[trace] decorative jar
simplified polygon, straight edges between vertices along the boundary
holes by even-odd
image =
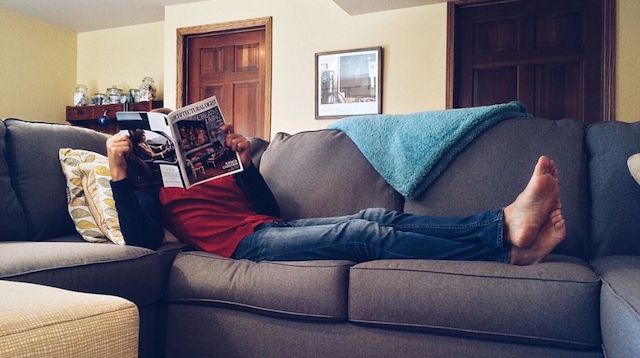
[[[75,88],[75,90],[73,98],[73,105],[76,106],[84,106],[88,104],[87,86],[82,84],[78,84]]]
[[[101,105],[104,103],[108,102],[107,100],[107,96],[104,94],[100,93],[96,93],[91,97],[92,104],[97,105]]]
[[[140,101],[152,101],[155,99],[156,93],[156,89],[154,83],[156,82],[150,77],[144,77],[142,83],[139,88],[140,90]]]
[[[110,103],[114,104],[119,103],[120,103],[122,94],[122,89],[117,88],[116,85],[112,85],[112,87],[107,89],[107,95]]]

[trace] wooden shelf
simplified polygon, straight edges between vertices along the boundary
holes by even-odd
[[[119,104],[95,105],[77,107],[75,106],[66,106],[66,119],[71,125],[83,127],[110,134],[116,134],[119,130],[116,120],[116,112],[123,111],[150,111],[156,108],[160,108],[164,105],[162,101],[148,101],[142,102]],[[108,123],[104,125],[99,122],[99,118],[105,113],[109,119]]]

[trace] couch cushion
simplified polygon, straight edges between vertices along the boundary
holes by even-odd
[[[291,317],[302,319],[336,321],[347,319],[347,296],[348,274],[351,263],[344,261],[257,262],[245,260],[235,260],[201,252],[187,252],[178,254],[171,270],[168,288],[168,304],[187,304],[221,306],[271,315]]]
[[[601,305],[601,321],[604,350],[608,357],[640,357],[640,340],[636,339],[640,336],[640,256],[610,256],[597,259],[591,262],[595,271],[602,276]]]
[[[436,333],[463,335],[476,338],[558,346],[572,348],[596,348],[600,345],[599,304],[600,280],[582,260],[566,256],[556,256],[544,263],[524,267],[488,262],[409,260],[388,260],[367,262],[354,266],[350,273],[349,302],[349,315],[352,322],[402,329],[416,329]]]
[[[604,122],[590,126],[587,130],[586,141],[589,153],[589,171],[591,191],[592,223],[592,243],[593,257],[612,255],[640,254],[640,187],[635,181],[628,169],[627,160],[633,154],[640,152],[640,123]]]
[[[9,169],[6,157],[6,145],[5,141],[6,129],[4,121],[0,121],[0,213],[0,241],[11,240],[25,240],[27,237],[27,232],[26,219],[22,208],[18,201],[17,197],[11,184]]]
[[[88,150],[105,154],[106,148],[105,143],[107,136],[91,130],[59,124],[35,123],[8,118],[5,122],[7,129],[6,137],[7,151],[7,158],[10,168],[12,182],[18,198],[24,210],[29,230],[29,240],[40,240],[75,233],[75,228],[67,211],[66,188],[66,181],[61,169],[58,157],[59,149],[65,147]]]
[[[403,197],[389,186],[362,155],[355,145],[343,132],[335,130],[320,130],[289,135],[280,133],[273,140],[262,157],[260,170],[280,206],[282,216],[286,219],[317,217],[326,217],[352,214],[362,209],[372,207],[383,207],[395,210],[402,210]]]
[[[161,294],[162,268],[161,257],[151,250],[132,246],[79,242],[0,242],[0,279],[34,283],[77,291],[115,295],[129,299],[139,305],[143,305],[156,302]],[[59,239],[61,240],[81,240],[77,234],[73,237]]]
[[[479,211],[503,207],[511,203],[527,184],[539,155],[547,155],[556,160],[558,166],[564,217],[567,223],[567,238],[556,248],[555,252],[587,258],[589,250],[589,193],[586,156],[583,141],[584,132],[582,123],[575,120],[513,119],[504,121],[491,128],[473,141],[448,167],[424,193],[414,200],[406,202],[405,211],[428,215],[467,215]]]

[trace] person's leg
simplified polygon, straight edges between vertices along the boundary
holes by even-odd
[[[369,208],[352,215],[335,217],[303,219],[287,221],[285,226],[300,227],[337,224],[353,220],[363,220],[372,222],[382,226],[387,226],[397,231],[420,234],[439,238],[485,245],[495,248],[503,249],[504,245],[501,233],[496,234],[498,221],[503,222],[503,210],[488,211],[464,217],[445,217],[425,216],[389,210],[382,208]]]
[[[345,217],[296,220],[291,222],[281,222],[264,226],[242,240],[232,257],[254,260],[300,260],[339,259],[359,262],[377,259],[442,259],[475,260],[508,262],[510,247],[502,244],[503,220],[502,211],[487,212],[463,218],[433,218],[402,214],[383,210],[371,210]],[[364,216],[372,219],[378,215],[394,217],[396,219],[382,219],[401,224],[402,231],[396,227],[360,218]],[[480,244],[486,241],[493,245]]]
[[[448,218],[435,218],[435,227],[430,227],[429,223],[421,224],[418,231],[404,231],[373,221],[350,217],[344,222],[335,222],[344,219],[334,218],[306,220],[290,223],[281,227],[267,226],[244,239],[234,254],[235,258],[281,260],[338,259],[362,261],[380,258],[407,258],[485,260],[507,261],[513,264],[526,265],[538,262],[565,238],[566,230],[561,211],[557,169],[554,161],[541,156],[527,186],[514,202],[501,211],[494,212],[495,220],[486,220],[482,217],[490,213],[482,213],[473,218],[467,218],[466,225],[452,225],[449,238],[442,238],[442,232],[436,232],[434,237],[430,230],[441,230]],[[486,241],[495,236],[495,247],[476,243]],[[481,241],[465,239],[470,231],[473,237],[482,237]],[[390,212],[381,216],[402,216],[402,214]],[[417,219],[410,216],[410,221]],[[407,226],[412,226],[401,220]]]

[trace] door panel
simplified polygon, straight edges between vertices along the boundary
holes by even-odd
[[[217,97],[226,122],[234,125],[236,131],[246,136],[268,139],[270,134],[266,130],[267,124],[264,117],[265,109],[265,29],[253,29],[244,31],[233,31],[229,33],[217,33],[187,37],[187,50],[188,64],[186,76],[187,82],[187,90],[186,97],[187,103],[192,103],[213,95]]]
[[[256,107],[251,105],[257,101],[260,91],[258,82],[251,83],[242,83],[234,85],[234,92],[233,96],[235,100],[233,112],[237,124],[236,131],[239,133],[253,133],[259,130],[256,121],[251,120],[259,115],[256,109]]]
[[[584,71],[581,60],[573,62],[543,64],[535,66],[535,107],[534,111],[539,117],[546,118],[562,118],[567,113],[572,113],[577,118],[583,118],[584,99],[581,89],[584,85],[582,81],[584,75]]]
[[[473,82],[473,106],[480,106],[498,103],[502,103],[507,102],[517,97],[517,66],[511,66],[509,67],[503,67],[484,69],[478,69],[474,70]]]
[[[588,124],[602,120],[603,106],[603,0],[516,0],[515,1],[460,4],[455,5],[455,18],[453,94],[453,107],[469,107],[521,100],[533,115],[550,119],[577,118]]]

